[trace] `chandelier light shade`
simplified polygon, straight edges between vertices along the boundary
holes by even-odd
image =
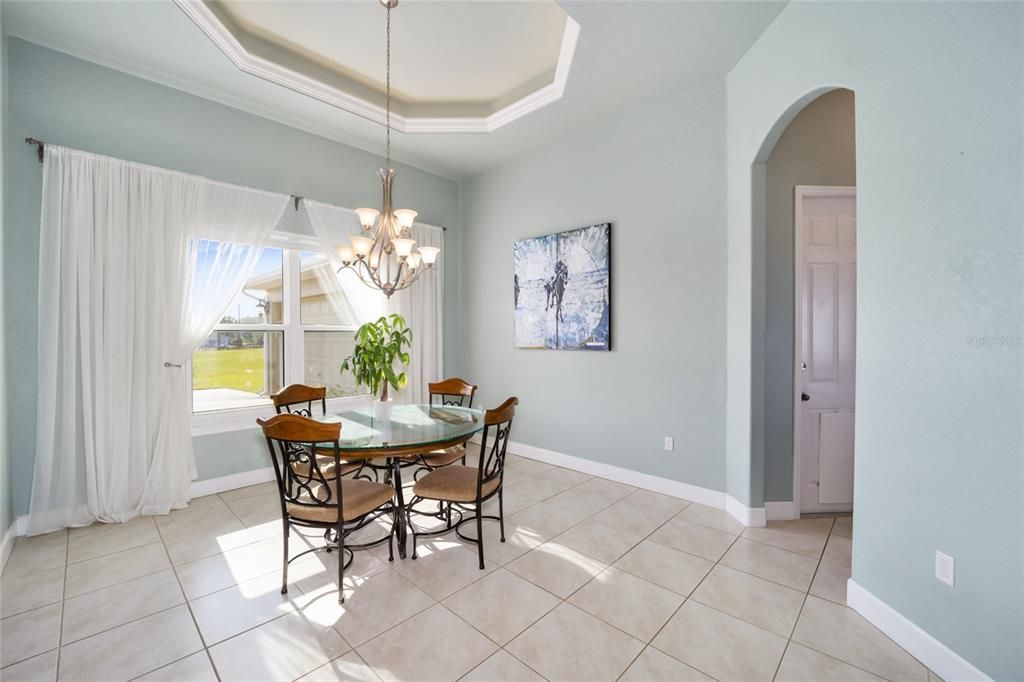
[[[351,237],[351,245],[338,245],[335,250],[342,264],[339,271],[351,268],[366,285],[379,290],[389,299],[394,292],[410,287],[423,273],[434,265],[440,252],[438,247],[422,246],[416,251],[416,243],[410,234],[417,214],[413,209],[392,209],[392,189],[396,171],[390,167],[391,37],[391,10],[398,5],[398,0],[379,0],[387,11],[386,30],[386,165],[378,171],[382,192],[381,209],[359,208],[355,210],[362,227],[361,235]]]

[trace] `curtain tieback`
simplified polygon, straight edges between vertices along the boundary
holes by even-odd
[[[163,365],[166,368],[181,368],[186,363],[179,363],[177,364],[169,362],[164,362]]]

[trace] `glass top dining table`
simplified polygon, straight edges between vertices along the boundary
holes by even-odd
[[[386,458],[387,465],[381,468],[389,472],[390,483],[394,486],[398,516],[396,527],[399,558],[406,558],[406,543],[405,508],[402,472],[403,465],[415,465],[412,456],[439,448],[463,444],[484,428],[484,415],[482,411],[463,407],[410,404],[394,404],[389,418],[379,418],[373,405],[329,413],[318,420],[328,422],[342,422],[339,449],[343,458],[348,461]]]
[[[392,457],[465,442],[474,434],[483,429],[483,411],[455,406],[445,406],[410,404],[397,404],[392,406],[390,418],[377,418],[375,407],[371,405],[363,407],[328,413],[321,421],[342,423],[339,446],[346,459]]]

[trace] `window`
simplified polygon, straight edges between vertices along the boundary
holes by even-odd
[[[253,274],[224,314],[221,321],[192,358],[193,412],[205,412],[271,405],[270,395],[291,383],[328,387],[328,397],[342,397],[364,393],[354,382],[350,374],[342,376],[338,370],[342,360],[351,354],[354,343],[353,333],[358,326],[356,315],[341,289],[327,259],[321,254],[296,248],[264,248]],[[203,257],[200,253],[198,268],[203,266]]]

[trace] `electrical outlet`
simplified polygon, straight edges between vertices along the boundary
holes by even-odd
[[[935,558],[935,577],[941,581],[951,586],[955,586],[955,559],[940,551],[936,551]]]
[[[664,438],[664,449],[667,451],[674,451],[674,438],[669,436]]]

